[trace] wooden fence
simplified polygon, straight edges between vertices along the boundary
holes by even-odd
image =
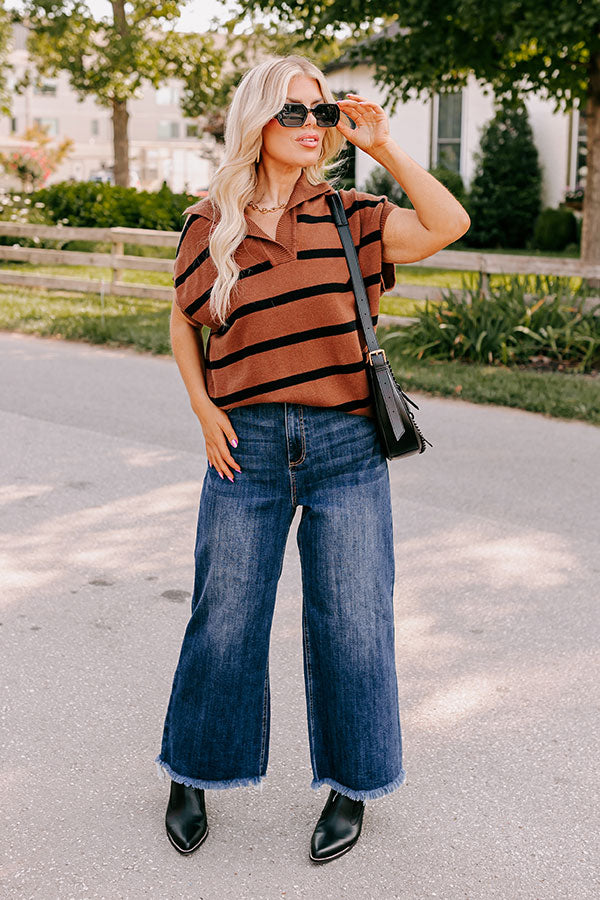
[[[180,232],[118,227],[106,228],[90,228],[63,226],[49,226],[0,222],[0,236],[47,239],[62,241],[84,240],[110,243],[111,251],[107,253],[43,249],[18,246],[18,240],[11,246],[0,245],[0,260],[22,261],[38,264],[53,264],[111,268],[111,278],[106,284],[103,280],[0,270],[0,283],[43,288],[133,296],[171,301],[174,288],[119,281],[119,274],[123,269],[173,273],[173,260],[124,254],[124,243],[162,247],[177,247]],[[442,250],[410,266],[479,272],[482,293],[489,295],[489,275],[514,273],[581,277],[587,279],[600,279],[600,265],[584,265],[577,259]],[[386,296],[398,296],[420,301],[441,299],[444,288],[401,281]],[[394,322],[410,321],[410,317],[381,317],[381,321],[393,318]],[[597,303],[599,298],[590,298],[589,305]],[[401,267],[398,271],[401,280]]]

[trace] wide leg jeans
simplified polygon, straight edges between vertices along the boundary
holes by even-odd
[[[376,798],[391,792],[405,782],[396,670],[393,596],[395,565],[388,461],[382,452],[373,419],[332,408],[273,401],[238,407],[226,411],[238,437],[238,446],[230,451],[243,470],[230,481],[208,466],[202,486],[195,544],[195,575],[191,607],[165,717],[161,751],[155,760],[159,776],[194,787],[214,789],[261,784],[267,772],[270,725],[269,645],[275,600],[289,531],[297,506],[303,507],[297,531],[302,577],[302,632],[307,725],[314,790],[325,784],[354,799]]]

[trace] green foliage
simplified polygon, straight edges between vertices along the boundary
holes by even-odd
[[[12,29],[11,20],[13,16],[10,12],[6,10],[4,0],[0,0],[0,114],[7,115],[11,115],[12,97],[12,92],[9,87],[7,76],[9,71],[14,67],[8,63],[8,58],[11,46]]]
[[[365,182],[363,190],[376,195],[385,194],[392,202],[401,207],[413,209],[413,205],[407,194],[387,170],[382,165],[376,165],[370,172]],[[460,174],[450,170],[444,166],[436,166],[429,170],[431,174],[451,192],[462,205],[466,204],[464,183]]]
[[[171,78],[196,76],[195,87],[202,97],[209,100],[225,54],[215,48],[212,35],[183,34],[172,30],[181,13],[179,2],[156,3],[151,0],[140,0],[134,4],[114,3],[108,16],[94,15],[85,3],[24,0],[24,14],[29,30],[27,49],[40,75],[52,75],[65,70],[72,86],[82,99],[91,94],[100,105],[111,107],[114,102],[122,102],[139,97],[147,82],[156,87]]]
[[[48,216],[43,203],[33,201],[32,195],[14,191],[0,191],[0,221],[11,222],[17,224],[28,224],[51,225],[55,223]],[[36,236],[32,238],[18,237],[13,235],[0,235],[0,246],[10,246],[16,243],[23,247],[41,248],[47,245]]]
[[[103,301],[98,293],[80,294],[66,290],[50,292],[45,290],[0,286],[0,328],[28,334],[48,335],[71,340],[83,340],[91,343],[112,346],[132,345],[140,350],[160,354],[170,354],[169,322],[171,302],[146,298],[105,295]]]
[[[542,176],[525,105],[499,107],[493,119],[486,124],[480,140],[480,151],[474,155],[477,165],[466,207],[472,221],[466,241],[470,247],[487,247],[522,248],[527,246],[532,236],[534,223],[540,210]]]
[[[180,15],[180,3],[170,0],[160,3],[144,0],[134,3],[120,1],[107,4],[109,15],[101,17],[91,12],[86,3],[24,0],[22,16],[28,28],[27,49],[32,65],[16,83],[18,93],[43,77],[65,72],[80,101],[92,96],[98,105],[109,108],[112,114],[116,182],[125,186],[129,181],[127,120],[127,105],[130,100],[140,98],[150,85],[156,88],[170,79],[177,79],[190,84],[197,104],[209,106],[218,93],[220,73],[226,56],[226,49],[215,47],[213,34],[177,33],[173,27]],[[187,96],[181,108],[186,113]]]
[[[571,210],[563,208],[557,209],[547,208],[540,213],[535,223],[532,241],[532,246],[537,249],[552,251],[562,251],[570,244],[577,244],[577,219]]]
[[[336,42],[343,27],[351,32],[354,41],[343,56],[351,64],[373,65],[377,85],[385,89],[392,113],[396,104],[455,87],[466,86],[469,77],[474,77],[484,86],[484,92],[512,101],[520,95],[546,93],[555,103],[555,110],[571,108],[574,99],[586,104],[591,75],[589,60],[598,50],[598,0],[499,0],[486,4],[465,0],[403,0],[401,4],[387,0],[371,0],[367,3],[347,0],[305,0],[300,4],[285,0],[237,0],[237,7],[245,12],[261,10],[273,27],[302,38],[316,50]]]
[[[301,34],[285,29],[273,29],[257,18],[253,18],[249,26],[245,13],[241,16],[234,13],[218,30],[227,32],[227,67],[221,70],[214,84],[214,95],[209,99],[204,97],[204,76],[199,68],[188,76],[182,102],[184,114],[191,117],[199,116],[202,131],[213,135],[219,142],[223,143],[225,117],[236,87],[247,70],[270,56],[285,56],[298,54],[308,59],[321,69],[339,57],[347,42],[341,40],[323,45],[318,49]],[[348,172],[342,174],[343,187],[353,185],[353,176]],[[241,30],[241,26],[245,26],[246,30]]]
[[[600,379],[592,375],[533,370],[526,367],[501,367],[458,361],[414,360],[388,352],[394,373],[405,391],[419,390],[436,395],[458,398],[477,403],[501,405],[571,420],[577,419],[600,425]]]
[[[445,186],[460,203],[466,208],[467,198],[467,194],[462,177],[459,173],[450,169],[443,165],[438,165],[429,170],[432,175]]]
[[[490,295],[487,299],[476,290],[463,288],[460,296],[451,291],[442,291],[442,304],[429,303],[417,314],[416,321],[400,331],[389,333],[386,337],[402,355],[422,359],[460,359],[465,361],[502,365],[527,364],[543,358],[550,363],[579,372],[589,371],[600,364],[600,306],[585,312],[584,301],[591,291],[584,286],[571,293],[567,279],[536,275],[533,299],[525,296],[530,280],[512,276],[504,283],[490,289]]]
[[[401,207],[412,206],[406,193],[389,172],[382,165],[375,165],[367,177],[363,186],[363,190],[378,196],[383,194],[387,196],[390,201]]]
[[[97,182],[59,182],[30,195],[33,203],[40,202],[44,203],[50,222],[83,227],[113,227],[117,226],[175,231],[180,231],[183,224],[182,212],[189,205],[198,199],[195,195],[173,193],[165,183],[158,192],[139,191],[135,189]]]

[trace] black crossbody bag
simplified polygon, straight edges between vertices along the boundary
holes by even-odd
[[[433,446],[422,434],[406,401],[417,409],[419,408],[403,391],[396,380],[384,350],[379,346],[372,322],[369,302],[356,251],[341,198],[336,190],[327,199],[344,249],[357,306],[359,319],[367,345],[367,363],[366,368],[375,414],[376,426],[383,451],[388,460],[425,452],[426,445]]]

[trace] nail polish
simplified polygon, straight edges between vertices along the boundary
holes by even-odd
[[[236,438],[232,439],[231,444],[234,448],[237,447],[238,442]]]

